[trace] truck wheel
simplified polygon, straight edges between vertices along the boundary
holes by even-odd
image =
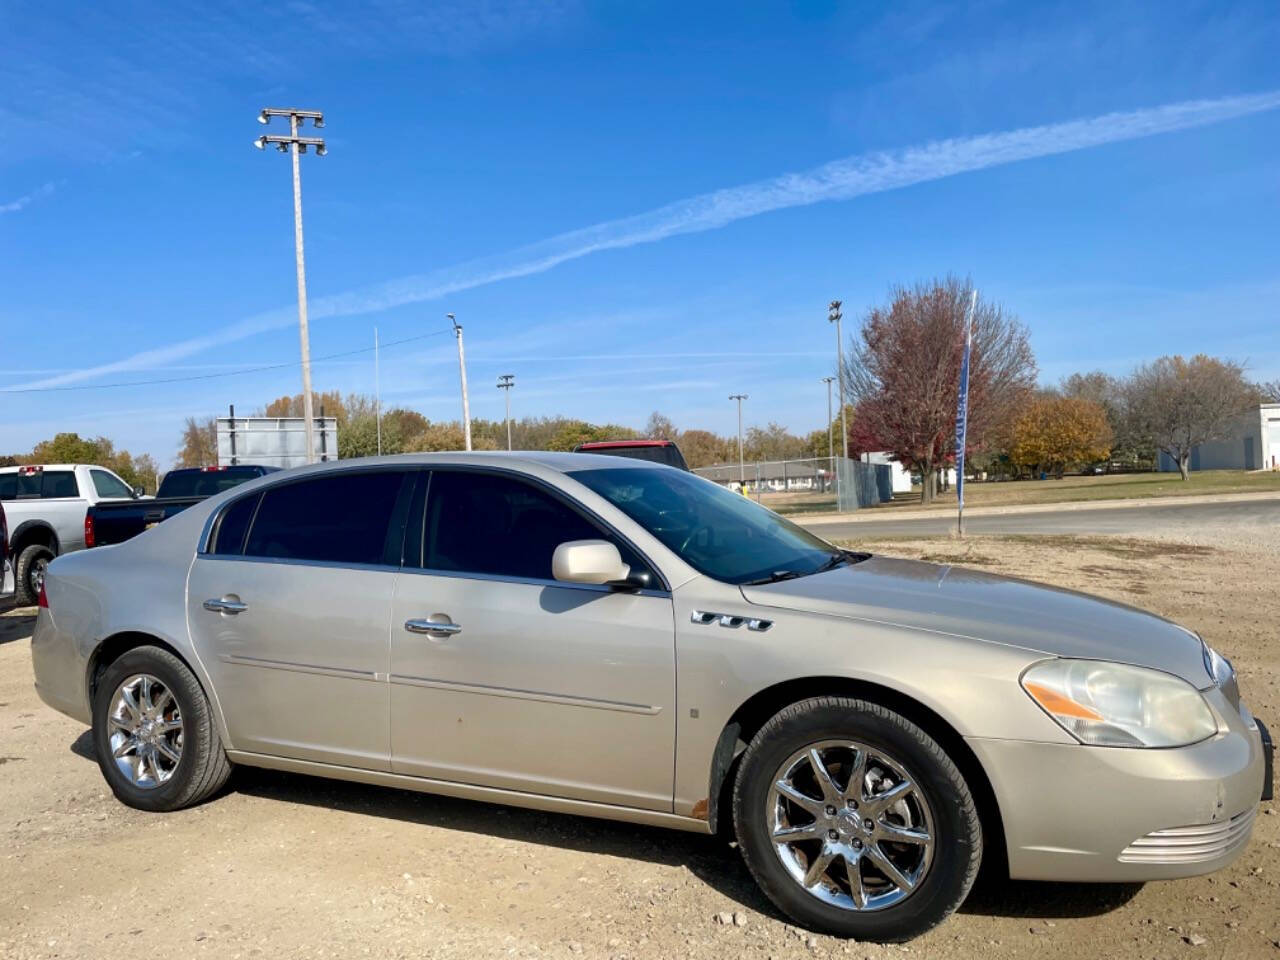
[[[180,659],[160,647],[144,646],[131,650],[112,663],[99,680],[93,704],[92,736],[100,769],[117,798],[130,807],[153,812],[167,812],[198,804],[220,790],[232,772],[208,700],[195,677]]]
[[[974,801],[962,774],[936,741],[906,718],[876,703],[841,697],[817,697],[784,708],[757,733],[743,758],[734,790],[734,821],[745,861],[764,893],[785,913],[808,928],[857,940],[900,941],[916,937],[942,921],[963,902],[975,879],[981,858],[982,832]]]
[[[19,606],[30,606],[36,603],[48,565],[56,556],[50,548],[42,544],[31,544],[23,549],[18,557],[15,571],[16,587],[16,601]]]

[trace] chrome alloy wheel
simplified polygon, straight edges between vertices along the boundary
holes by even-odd
[[[136,674],[125,679],[115,691],[108,714],[108,741],[116,767],[135,786],[142,789],[153,789],[162,785],[173,775],[180,761],[183,747],[183,724],[176,699],[162,681],[149,674]]]
[[[934,819],[929,804],[916,781],[901,764],[882,750],[852,741],[830,740],[814,743],[794,753],[777,770],[766,800],[765,817],[775,852],[787,873],[807,892],[827,904],[854,911],[875,911],[900,903],[917,889],[931,865],[935,846]]]

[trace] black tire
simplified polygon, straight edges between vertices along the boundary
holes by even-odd
[[[128,806],[152,812],[173,811],[198,804],[220,790],[230,775],[232,766],[226,755],[207,697],[195,677],[183,662],[167,650],[152,646],[142,646],[129,651],[110,665],[99,680],[93,704],[93,740],[100,769],[116,797]],[[108,719],[115,692],[126,679],[137,674],[153,675],[174,696],[182,719],[182,746],[180,758],[170,777],[163,783],[147,788],[137,786],[115,765],[110,744],[111,726]]]
[[[941,922],[961,905],[973,885],[981,861],[982,831],[973,796],[957,767],[937,743],[915,724],[879,704],[850,698],[822,697],[796,703],[779,712],[756,734],[745,753],[735,782],[733,803],[735,828],[745,861],[762,890],[779,909],[804,927],[834,935],[872,941],[900,942],[918,936]],[[877,910],[858,910],[826,902],[811,893],[787,871],[774,848],[766,811],[774,776],[797,751],[826,740],[853,740],[884,752],[908,769],[932,811],[934,843],[932,859],[915,887],[904,899]]]
[[[37,602],[39,591],[39,584],[43,577],[44,571],[55,556],[54,552],[48,547],[42,544],[30,544],[24,548],[18,556],[15,570],[16,590],[16,602],[18,606],[31,606]]]

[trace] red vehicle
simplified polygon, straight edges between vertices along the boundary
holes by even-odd
[[[641,440],[621,440],[588,442],[577,445],[573,451],[618,456],[658,463],[688,471],[688,466],[679,449],[673,441],[662,439],[645,439]]]

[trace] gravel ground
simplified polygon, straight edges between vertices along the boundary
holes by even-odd
[[[1217,876],[1138,887],[1009,883],[987,878],[956,917],[910,945],[894,947],[815,937],[786,923],[757,892],[735,850],[712,838],[266,772],[238,770],[230,790],[203,806],[176,814],[148,815],[120,806],[105,789],[83,728],[40,704],[32,689],[29,652],[30,610],[0,616],[0,957],[477,957],[899,957],[1132,957],[1280,957],[1280,818],[1268,804],[1241,859]],[[898,540],[871,545],[881,552],[959,563],[1090,590],[1176,617],[1234,658],[1253,710],[1280,729],[1280,548],[1205,529],[1191,542],[1123,541],[1070,537]]]

